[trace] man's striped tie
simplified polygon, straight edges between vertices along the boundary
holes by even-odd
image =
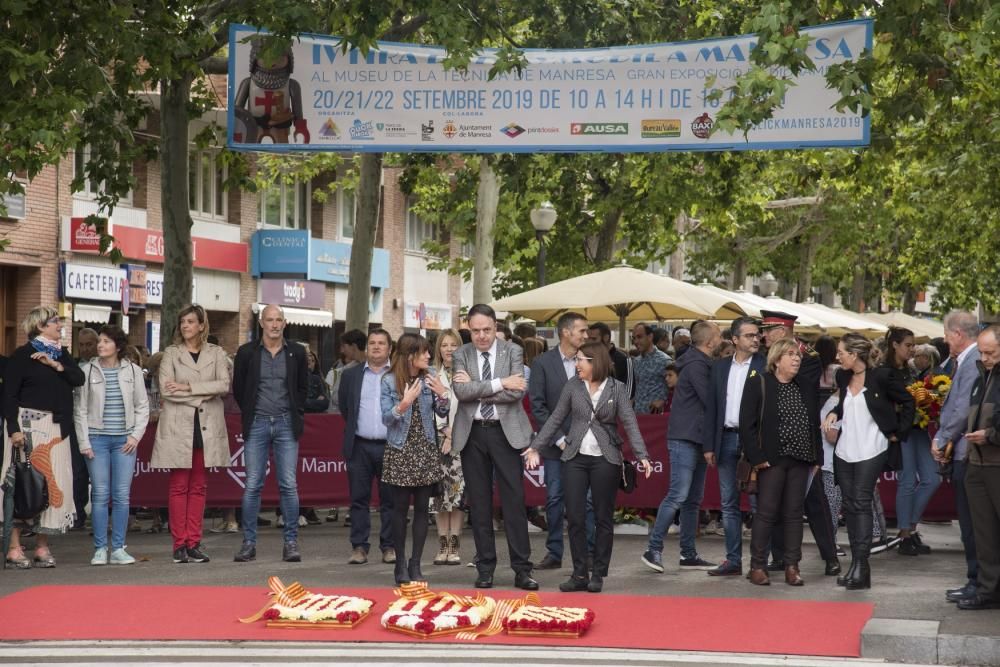
[[[482,352],[483,361],[481,375],[481,380],[488,382],[492,380],[492,376],[488,352]],[[484,420],[490,420],[494,418],[495,412],[493,405],[485,403],[480,403],[480,409],[481,415]]]

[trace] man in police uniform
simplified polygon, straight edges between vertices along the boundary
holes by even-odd
[[[807,518],[821,556],[826,562],[825,574],[831,576],[841,573],[841,566],[837,556],[832,515],[819,471],[822,466],[821,461],[810,483],[805,502],[805,509]],[[768,349],[779,340],[794,337],[803,356],[798,374],[807,381],[808,385],[818,392],[819,382],[823,372],[822,364],[816,351],[804,342],[794,336],[794,326],[797,316],[779,311],[761,310],[762,320],[763,342]],[[772,534],[772,560],[768,570],[782,570],[784,548],[782,531],[776,529]]]

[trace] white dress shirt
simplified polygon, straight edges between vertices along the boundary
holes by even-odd
[[[495,338],[492,345],[487,352],[491,374],[492,394],[498,393],[503,390],[501,379],[497,377],[495,372],[497,357],[497,341]],[[483,353],[474,347],[477,367],[481,379],[482,376],[483,358]],[[479,420],[483,419],[481,411],[482,404],[481,401],[477,407],[474,419]],[[493,419],[500,419],[495,405]]]
[[[596,436],[592,433],[592,428],[589,428],[581,441],[580,454],[591,456],[602,456],[603,454],[600,449]],[[597,389],[598,390],[590,395],[595,412],[597,408],[599,400],[604,390],[608,380],[606,378]],[[588,382],[587,386],[588,392],[590,387]]]
[[[728,376],[727,385],[726,406],[724,420],[724,428],[735,428],[739,426],[740,408],[744,387],[748,376],[752,357],[748,357],[744,362],[738,362],[734,356]]]
[[[888,440],[870,415],[864,394],[868,389],[863,387],[857,395],[852,395],[849,388],[845,393],[842,420],[841,433],[835,449],[836,456],[847,463],[856,463],[874,458],[888,449]]]

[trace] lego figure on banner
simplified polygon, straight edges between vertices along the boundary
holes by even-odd
[[[264,137],[269,137],[274,144],[289,144],[289,130],[294,124],[294,137],[298,142],[306,144],[310,143],[310,134],[302,110],[302,98],[300,84],[291,77],[294,66],[294,57],[290,46],[272,62],[267,62],[264,55],[264,42],[258,37],[250,40],[251,47],[249,71],[251,75],[241,81],[235,101],[236,114],[244,122],[246,133],[237,133],[236,140],[242,143],[263,143]],[[256,128],[251,127],[244,115],[247,111],[255,122]]]

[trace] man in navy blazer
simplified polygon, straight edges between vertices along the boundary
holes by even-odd
[[[537,357],[532,364],[528,386],[532,415],[540,431],[558,403],[561,394],[568,380],[576,375],[575,359],[578,350],[587,340],[587,320],[582,314],[569,312],[561,316],[557,322],[558,345]],[[554,444],[540,448],[540,454],[543,460],[546,492],[546,517],[548,532],[545,557],[535,568],[540,570],[561,568],[564,549],[563,537],[565,510],[561,470],[562,466],[561,456],[571,424],[571,417],[567,417],[560,426]]]
[[[931,451],[936,461],[943,461],[942,450],[950,440],[953,444],[953,468],[951,480],[955,496],[955,503],[967,565],[967,583],[962,587],[946,591],[946,598],[953,602],[974,597],[977,591],[978,565],[971,513],[965,486],[968,450],[966,434],[970,409],[972,388],[978,376],[977,362],[980,358],[977,342],[980,327],[976,316],[966,311],[952,311],[944,317],[945,338],[950,348],[950,358],[954,359],[954,370],[951,387],[942,406],[939,421],[939,428],[931,445]]]
[[[760,347],[760,331],[755,318],[742,317],[733,321],[730,329],[735,347],[735,356],[718,360],[712,366],[710,377],[710,389],[705,411],[705,422],[709,431],[703,443],[704,456],[709,466],[717,466],[720,491],[722,518],[725,535],[726,557],[724,562],[707,573],[711,576],[737,576],[742,574],[742,518],[740,506],[740,491],[737,481],[736,468],[740,455],[739,428],[739,412],[745,384],[751,371],[765,372],[766,358],[758,352]]]
[[[382,421],[381,402],[381,377],[390,369],[388,363],[391,338],[388,332],[382,329],[375,329],[368,334],[365,363],[356,365],[344,371],[338,390],[338,404],[345,422],[343,452],[347,470],[351,500],[350,513],[352,554],[348,562],[354,565],[367,563],[371,522],[369,509],[373,482],[376,478],[379,483],[380,515],[380,545],[383,563],[394,563],[396,556],[392,539],[391,521],[392,505],[390,489],[382,481],[383,460],[386,443],[386,427]]]

